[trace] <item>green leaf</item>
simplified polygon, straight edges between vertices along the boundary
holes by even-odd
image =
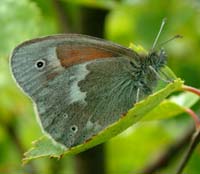
[[[199,96],[193,93],[189,92],[183,92],[185,93],[181,93],[180,95],[170,97],[170,101],[175,103],[183,107],[188,108],[192,107],[199,99]]]
[[[60,158],[59,157],[64,153],[65,149],[64,147],[58,144],[53,142],[53,140],[52,140],[46,136],[44,136],[39,139],[33,142],[33,146],[35,146],[26,153],[25,152],[25,156],[30,156],[29,160],[31,159],[47,156]],[[24,158],[24,161],[26,161],[26,158]]]
[[[168,95],[175,91],[180,90],[183,84],[183,80],[177,79],[173,82],[169,84],[164,88],[153,94],[148,96],[146,99],[139,102],[135,104],[133,108],[129,110],[127,114],[121,117],[121,119],[113,124],[109,126],[91,139],[83,144],[74,147],[70,149],[65,149],[67,150],[63,151],[63,146],[57,144],[55,147],[55,143],[50,139],[46,137],[44,137],[36,141],[33,148],[31,149],[26,153],[25,152],[25,157],[23,160],[24,164],[25,163],[35,158],[49,156],[58,157],[62,155],[71,154],[76,154],[82,151],[84,151],[94,146],[104,142],[111,138],[120,133],[135,123],[139,121],[149,112],[154,108],[160,104]]]
[[[177,115],[181,113],[185,112],[185,109],[177,104],[169,100],[164,100],[159,106],[153,109],[153,110],[143,117],[141,121],[151,121],[156,120],[169,118]]]
[[[196,95],[192,93],[188,92],[184,92],[179,95],[170,97],[169,99],[165,100],[161,103],[160,103],[158,107],[155,108],[150,112],[142,118],[142,121],[150,121],[162,119],[166,119],[171,117],[176,116],[184,112],[185,112],[185,108],[189,108],[193,106],[199,99],[200,98]]]

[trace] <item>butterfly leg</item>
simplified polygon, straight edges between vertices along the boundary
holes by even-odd
[[[140,102],[139,101],[140,93],[140,88],[137,89],[136,98],[136,103]]]
[[[164,78],[161,76],[160,75],[151,65],[149,67],[152,72],[155,73],[158,78],[163,81],[167,83],[170,83],[172,81],[170,80],[169,79],[165,73],[163,72],[161,72],[164,77]]]
[[[174,79],[168,75],[166,75],[168,74],[163,71],[161,71],[161,74],[165,77],[163,78],[167,79],[168,82],[172,82]]]

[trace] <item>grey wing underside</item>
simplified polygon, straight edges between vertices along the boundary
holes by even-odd
[[[48,84],[48,88],[44,88],[38,95],[38,100],[35,101],[37,106],[38,112],[41,122],[43,128],[52,138],[68,147],[71,147],[82,143],[96,134],[112,123],[116,121],[132,107],[136,100],[137,86],[132,73],[129,59],[125,57],[117,57],[119,58],[100,59],[73,66],[69,68]]]

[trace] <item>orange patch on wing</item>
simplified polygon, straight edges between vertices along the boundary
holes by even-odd
[[[105,50],[98,49],[93,47],[79,46],[72,46],[72,47],[64,45],[59,45],[56,50],[57,52],[57,56],[60,61],[61,65],[64,67],[68,67],[73,65],[78,64],[95,59],[97,59],[113,57],[115,56],[114,54]]]

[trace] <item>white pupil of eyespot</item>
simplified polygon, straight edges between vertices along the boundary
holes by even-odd
[[[45,61],[43,60],[38,60],[35,65],[37,67],[35,68],[42,69],[45,65]]]

